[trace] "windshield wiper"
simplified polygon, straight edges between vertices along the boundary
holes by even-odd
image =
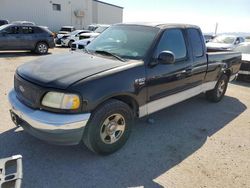
[[[123,62],[127,61],[119,56],[107,51],[103,50],[96,50],[95,53],[103,54],[106,55],[114,57],[119,60]]]

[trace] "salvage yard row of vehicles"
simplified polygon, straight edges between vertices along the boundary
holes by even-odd
[[[139,23],[135,24],[117,24],[110,27],[89,44],[80,52],[72,52],[44,57],[22,65],[17,69],[14,78],[14,88],[8,96],[11,107],[11,117],[14,123],[23,127],[25,131],[38,138],[51,143],[66,145],[71,145],[83,143],[91,150],[99,154],[110,154],[121,148],[126,142],[129,137],[134,119],[143,117],[202,93],[206,94],[207,99],[213,102],[219,102],[223,97],[227,89],[228,82],[236,77],[241,64],[241,53],[235,52],[207,52],[203,36],[199,27],[191,25],[179,24],[152,24]]]
[[[94,31],[87,30],[75,30],[71,32],[67,33],[59,33],[57,36],[55,40],[56,42],[56,44],[71,48],[72,44],[77,41],[86,39],[88,39],[83,42],[85,44],[85,41],[87,41],[86,43],[89,44],[93,39],[99,35],[109,27],[109,25],[103,25],[97,24]],[[87,28],[90,28],[92,30],[94,26],[92,25]],[[61,31],[64,29],[62,28],[67,28],[71,26],[65,26],[67,27],[62,27]],[[73,48],[74,50],[74,47]]]

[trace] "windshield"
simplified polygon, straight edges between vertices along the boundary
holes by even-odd
[[[71,32],[73,30],[70,28],[61,28],[60,32],[61,31]]]
[[[219,36],[215,37],[212,41],[212,42],[219,43],[233,44],[234,42],[236,37],[230,36]]]
[[[101,26],[97,28],[94,32],[99,33],[101,33],[109,27],[107,26]]]
[[[86,47],[87,50],[91,52],[102,51],[106,51],[110,53],[114,54],[122,58],[133,59],[143,59],[146,53],[153,41],[159,30],[158,28],[143,26],[135,26],[121,25],[119,26],[113,26],[107,29],[87,46]]]
[[[237,52],[240,52],[244,54],[250,54],[250,44],[246,44],[248,45],[241,45],[237,46],[234,50]]]

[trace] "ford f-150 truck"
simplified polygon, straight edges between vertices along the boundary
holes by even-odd
[[[223,98],[229,81],[235,77],[240,67],[241,54],[236,52],[219,52],[207,53],[205,44],[201,30],[197,26],[181,24],[138,24],[118,24],[110,27],[85,48],[84,52],[69,52],[64,54],[48,56],[20,66],[16,71],[14,78],[14,88],[8,96],[11,107],[11,116],[14,123],[21,126],[33,136],[51,143],[69,145],[83,143],[91,150],[99,154],[110,154],[123,146],[129,137],[134,118],[142,117],[160,110],[204,92],[210,101],[218,102]]]

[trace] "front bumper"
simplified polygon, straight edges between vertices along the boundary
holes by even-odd
[[[90,113],[80,114],[58,114],[30,108],[21,103],[17,98],[14,89],[9,93],[8,97],[11,107],[11,117],[14,123],[23,127],[25,131],[38,138],[45,141],[56,144],[65,145],[73,145],[77,144],[81,141],[84,129],[90,117]]]
[[[69,40],[67,39],[61,39],[61,45],[64,46],[68,46],[69,42]]]

